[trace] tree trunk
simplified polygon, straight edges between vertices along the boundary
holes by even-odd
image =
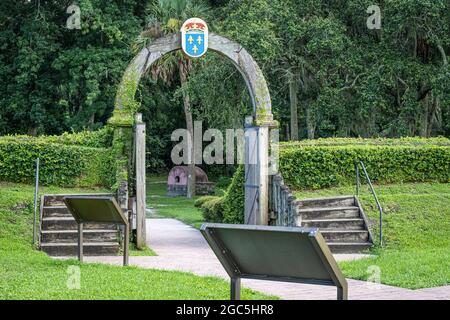
[[[447,56],[443,47],[440,43],[437,46],[440,53],[443,61],[443,65],[445,66],[449,65],[448,64]]]
[[[306,106],[306,117],[307,129],[308,139],[314,139],[315,135],[315,121],[313,112],[310,107]]]
[[[290,129],[291,136],[291,140],[297,140],[299,139],[298,128],[298,80],[297,75],[293,74],[292,73],[289,77],[289,83],[290,105],[290,111],[291,131]]]
[[[37,127],[33,126],[30,126],[28,129],[28,135],[35,136],[37,136]]]
[[[191,139],[190,144],[189,152],[188,171],[187,194],[187,198],[193,198],[195,195],[196,178],[195,169],[194,146],[194,135],[193,120],[192,113],[190,109],[190,98],[188,92],[183,92],[183,106],[185,115],[186,123],[186,128],[188,131]],[[186,84],[188,75],[192,65],[190,60],[180,60],[179,65],[179,69],[180,81],[182,86]]]
[[[427,137],[428,128],[429,122],[429,95],[427,94],[425,98],[422,101],[423,109],[422,113],[422,117],[420,125],[420,131],[419,135],[422,137]]]

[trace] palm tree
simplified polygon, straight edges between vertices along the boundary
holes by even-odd
[[[209,9],[204,0],[158,0],[153,2],[148,6],[149,14],[147,20],[148,24],[148,28],[140,35],[136,44],[140,47],[146,45],[154,39],[178,32],[186,19],[193,17],[203,18],[207,16]],[[163,57],[151,69],[151,76],[155,79],[160,79],[168,83],[174,80],[178,75],[182,88],[185,87],[188,81],[188,76],[193,66],[193,61],[185,56],[179,51]],[[191,110],[189,93],[185,90],[182,90],[183,98],[183,106],[186,122],[186,128],[190,134],[191,139],[193,139],[193,119]],[[190,151],[190,161],[188,165],[189,171],[188,176],[187,197],[192,198],[195,194],[195,167],[194,150],[192,147]]]

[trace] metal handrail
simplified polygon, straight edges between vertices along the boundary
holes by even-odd
[[[355,164],[356,174],[356,195],[359,195],[359,164],[360,164],[362,168],[366,178],[366,180],[369,186],[374,197],[379,210],[379,237],[380,245],[382,248],[383,244],[383,240],[382,242],[383,234],[383,210],[377,196],[372,184],[371,180],[368,174],[364,164],[363,161],[360,161]]]

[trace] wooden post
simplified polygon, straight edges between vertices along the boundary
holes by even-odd
[[[145,141],[146,135],[145,131],[146,129],[145,123],[142,122],[142,115],[137,113],[136,118],[135,143],[136,161],[136,245],[138,249],[143,249],[146,245],[146,167],[145,163],[146,159],[146,145]]]
[[[124,241],[123,245],[124,247],[123,249],[124,253],[123,262],[123,266],[128,266],[129,262],[129,237],[130,229],[129,224],[125,224],[124,229]]]
[[[83,224],[82,222],[78,224],[78,257],[80,262],[82,263],[83,261]]]
[[[259,195],[260,191],[258,157],[259,157],[258,148],[258,127],[247,126],[245,129],[245,183],[244,187],[245,189],[244,220],[245,224],[258,224],[259,200]]]
[[[259,181],[259,210],[256,220],[256,225],[268,225],[269,219],[269,210],[268,206],[269,192],[269,126],[260,126],[258,132],[258,165],[259,173],[258,171]]]

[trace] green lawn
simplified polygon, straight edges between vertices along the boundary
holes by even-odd
[[[372,251],[377,257],[369,259],[340,263],[341,268],[347,277],[364,280],[369,278],[368,267],[374,265],[379,267],[381,271],[381,283],[413,289],[446,285],[450,284],[450,184],[428,183],[419,183],[417,184],[398,184],[378,186],[374,186],[384,211],[384,248],[375,247]],[[365,186],[359,197],[366,213],[374,225],[371,229],[376,239],[378,235],[378,211],[370,191]],[[354,187],[339,187],[314,191],[299,191],[295,193],[298,198],[306,198],[354,194]]]
[[[4,183],[0,183],[0,299],[229,299],[229,284],[222,279],[211,277],[200,277],[188,273],[143,269],[132,267],[120,267],[97,264],[81,264],[76,260],[56,260],[49,257],[44,253],[34,250],[31,245],[32,231],[32,211],[33,188],[27,185]],[[49,188],[43,188],[41,193],[69,193],[100,192],[100,190]],[[263,299],[272,298],[244,288],[242,293],[244,299]],[[80,289],[70,289],[67,284],[77,284],[72,281],[78,266],[80,270]]]
[[[197,228],[199,228],[204,221],[200,210],[193,206],[196,198],[192,199],[188,199],[185,197],[166,197],[167,189],[167,182],[160,177],[150,177],[147,186],[147,206],[156,209],[156,215],[150,215],[153,217],[159,217],[174,218],[182,221]]]

